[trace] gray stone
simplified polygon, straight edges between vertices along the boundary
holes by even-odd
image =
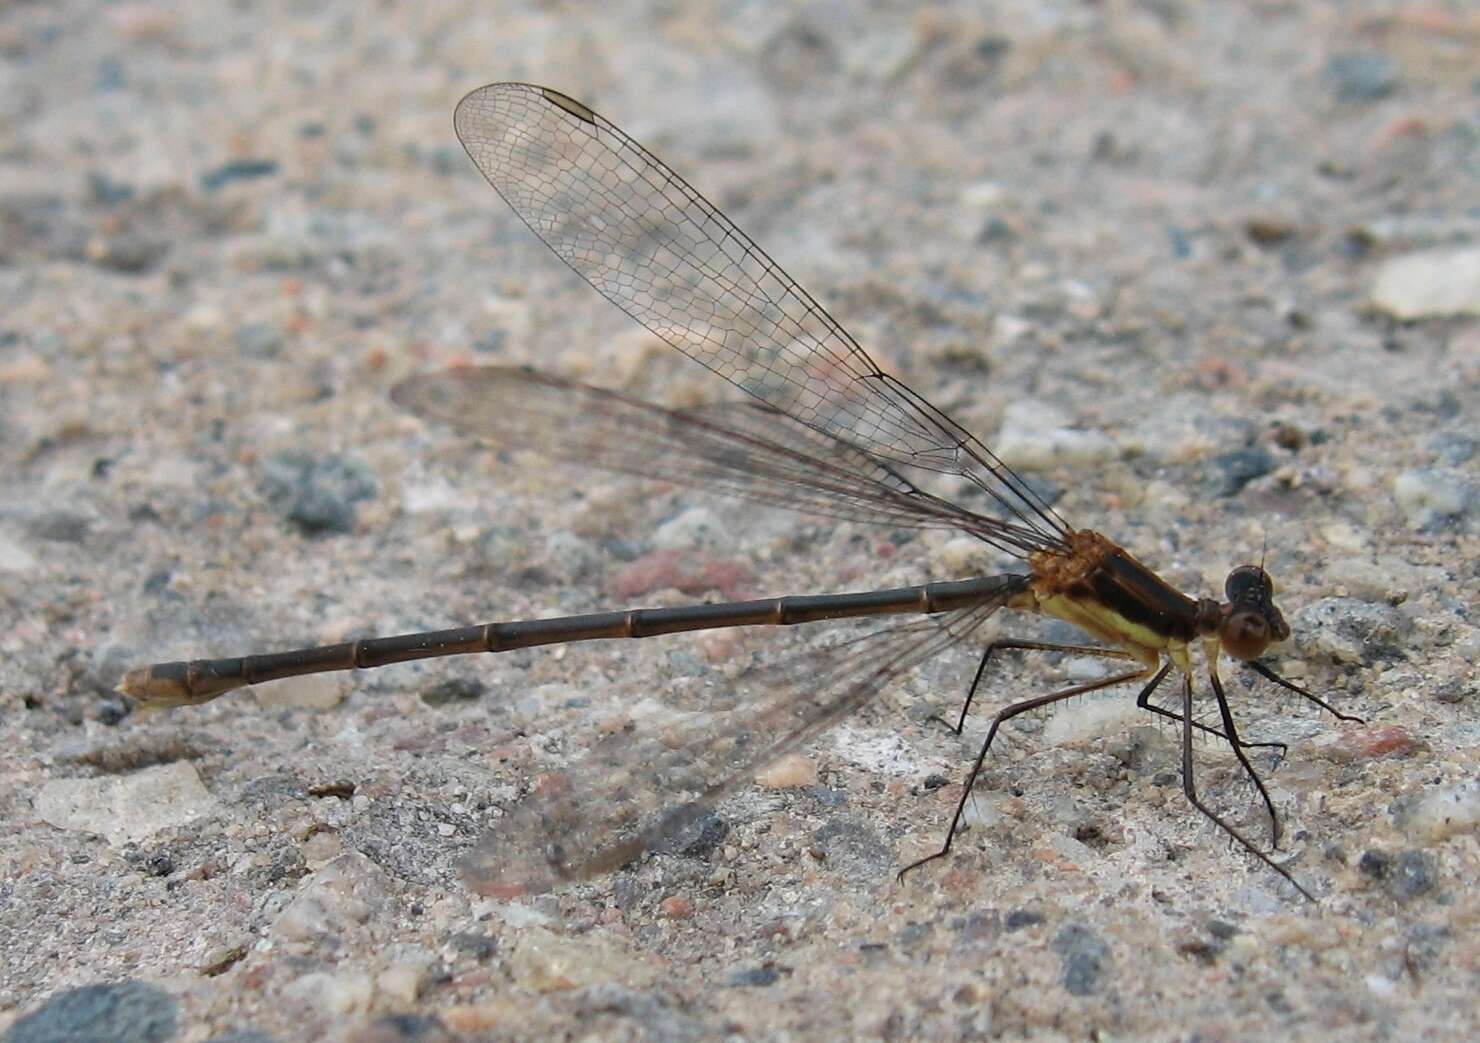
[[[1390,95],[1399,83],[1399,69],[1396,63],[1386,55],[1375,52],[1346,52],[1332,55],[1326,65],[1326,76],[1331,83],[1338,100],[1345,102],[1370,102],[1379,100]]]
[[[893,855],[875,832],[860,820],[836,814],[813,833],[812,840],[824,853],[825,864],[834,869],[843,871],[861,878],[868,878],[888,870],[893,865]]]
[[[291,450],[266,461],[260,486],[270,502],[288,522],[309,537],[353,531],[357,504],[376,495],[377,486],[368,468],[360,462],[337,455],[318,458]]]
[[[1403,614],[1393,606],[1348,598],[1323,598],[1302,608],[1291,617],[1290,626],[1303,653],[1339,663],[1369,665],[1378,660],[1394,659],[1401,656],[1408,628]]]
[[[1067,924],[1059,931],[1051,944],[1053,949],[1062,959],[1062,985],[1071,995],[1082,996],[1093,994],[1099,986],[1110,961],[1110,951],[1105,942],[1089,927],[1079,924]]]
[[[53,995],[36,1010],[13,1023],[5,1035],[3,1043],[164,1043],[176,1035],[177,1002],[162,990],[138,981],[127,980],[122,982],[82,986]]]

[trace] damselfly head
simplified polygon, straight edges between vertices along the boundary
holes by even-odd
[[[1290,634],[1289,626],[1273,601],[1275,586],[1271,577],[1261,566],[1245,565],[1232,570],[1225,581],[1226,602],[1221,608],[1218,636],[1223,649],[1229,656],[1242,660],[1252,660],[1262,654],[1269,645],[1287,639]]]

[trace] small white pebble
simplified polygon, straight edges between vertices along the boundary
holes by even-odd
[[[943,575],[953,578],[985,574],[992,559],[991,548],[980,540],[960,535],[949,540],[936,549],[932,556],[935,564]]]
[[[1405,832],[1416,839],[1436,843],[1456,834],[1473,831],[1480,827],[1480,783],[1469,781],[1446,786],[1434,787],[1428,789],[1402,821]]]
[[[1379,974],[1370,974],[1364,979],[1364,983],[1373,994],[1384,997],[1389,996],[1395,991],[1395,982]]]

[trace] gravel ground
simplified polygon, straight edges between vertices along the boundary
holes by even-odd
[[[1018,1037],[1452,1039],[1479,1033],[1480,707],[1480,467],[1480,23],[1471,4],[1127,2],[797,6],[771,2],[552,4],[61,3],[0,7],[0,738],[7,752],[0,777],[0,1035],[5,1040],[829,1039]],[[499,618],[939,579],[1001,564],[947,537],[820,521],[486,451],[398,412],[386,394],[401,377],[458,363],[526,363],[678,405],[725,397],[725,385],[635,328],[542,249],[479,178],[452,135],[450,112],[465,90],[504,78],[548,83],[593,105],[688,175],[896,371],[1031,474],[1069,519],[1112,535],[1186,591],[1216,593],[1229,567],[1264,556],[1296,634],[1269,662],[1368,724],[1342,724],[1236,670],[1230,685],[1247,737],[1289,742],[1285,758],[1256,753],[1288,831],[1281,859],[1320,900],[1312,904],[1202,821],[1181,796],[1177,739],[1115,692],[1006,728],[952,856],[897,885],[894,870],[938,845],[992,707],[1087,676],[1084,661],[1004,661],[959,740],[930,718],[958,706],[971,652],[944,656],[726,802],[696,843],[558,894],[510,901],[470,893],[455,863],[531,779],[635,706],[722,678],[742,646],[714,635],[540,650],[279,684],[198,708],[143,715],[111,691],[123,670],[158,659],[238,653]],[[1261,841],[1267,828],[1226,752],[1199,744],[1202,788]],[[1014,617],[1004,633],[1064,639],[1065,629]]]

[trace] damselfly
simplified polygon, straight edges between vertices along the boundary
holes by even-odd
[[[454,128],[475,165],[530,229],[593,287],[662,339],[751,395],[751,402],[677,411],[555,377],[512,368],[467,368],[407,379],[392,392],[400,406],[497,445],[541,451],[552,458],[694,486],[830,517],[904,528],[957,530],[1020,560],[1027,571],[893,589],[633,610],[488,624],[243,657],[163,663],[128,672],[119,689],[148,708],[204,703],[238,687],[296,675],[374,667],[417,659],[609,638],[641,638],[684,631],[914,613],[926,618],[814,651],[789,667],[748,678],[759,695],[734,699],[726,710],[675,718],[644,734],[622,729],[598,737],[570,772],[543,777],[485,836],[463,868],[471,886],[494,894],[537,891],[613,869],[686,833],[736,784],[866,704],[883,686],[945,649],[969,639],[1001,607],[1073,623],[1098,645],[999,640],[986,645],[954,730],[959,734],[988,662],[1001,650],[1065,652],[1123,664],[1102,678],[1008,705],[994,717],[969,773],[941,848],[900,873],[948,853],[989,750],[1003,723],[1021,714],[1100,689],[1139,683],[1138,707],[1180,723],[1182,785],[1187,799],[1245,849],[1310,896],[1289,871],[1199,797],[1194,768],[1194,732],[1225,740],[1268,811],[1273,848],[1280,844],[1280,818],[1245,750],[1258,745],[1241,739],[1218,669],[1225,656],[1344,720],[1352,720],[1257,658],[1290,635],[1263,565],[1241,565],[1228,574],[1222,600],[1184,596],[1104,535],[1070,526],[1043,497],[962,426],[881,368],[821,306],[730,220],[651,153],[585,105],[547,88],[507,82],[479,88],[457,105]],[[964,478],[991,506],[977,511],[926,490],[922,472]],[[1194,719],[1194,677],[1204,673],[1217,704],[1217,722]],[[1168,708],[1152,698],[1174,672],[1181,699]]]

